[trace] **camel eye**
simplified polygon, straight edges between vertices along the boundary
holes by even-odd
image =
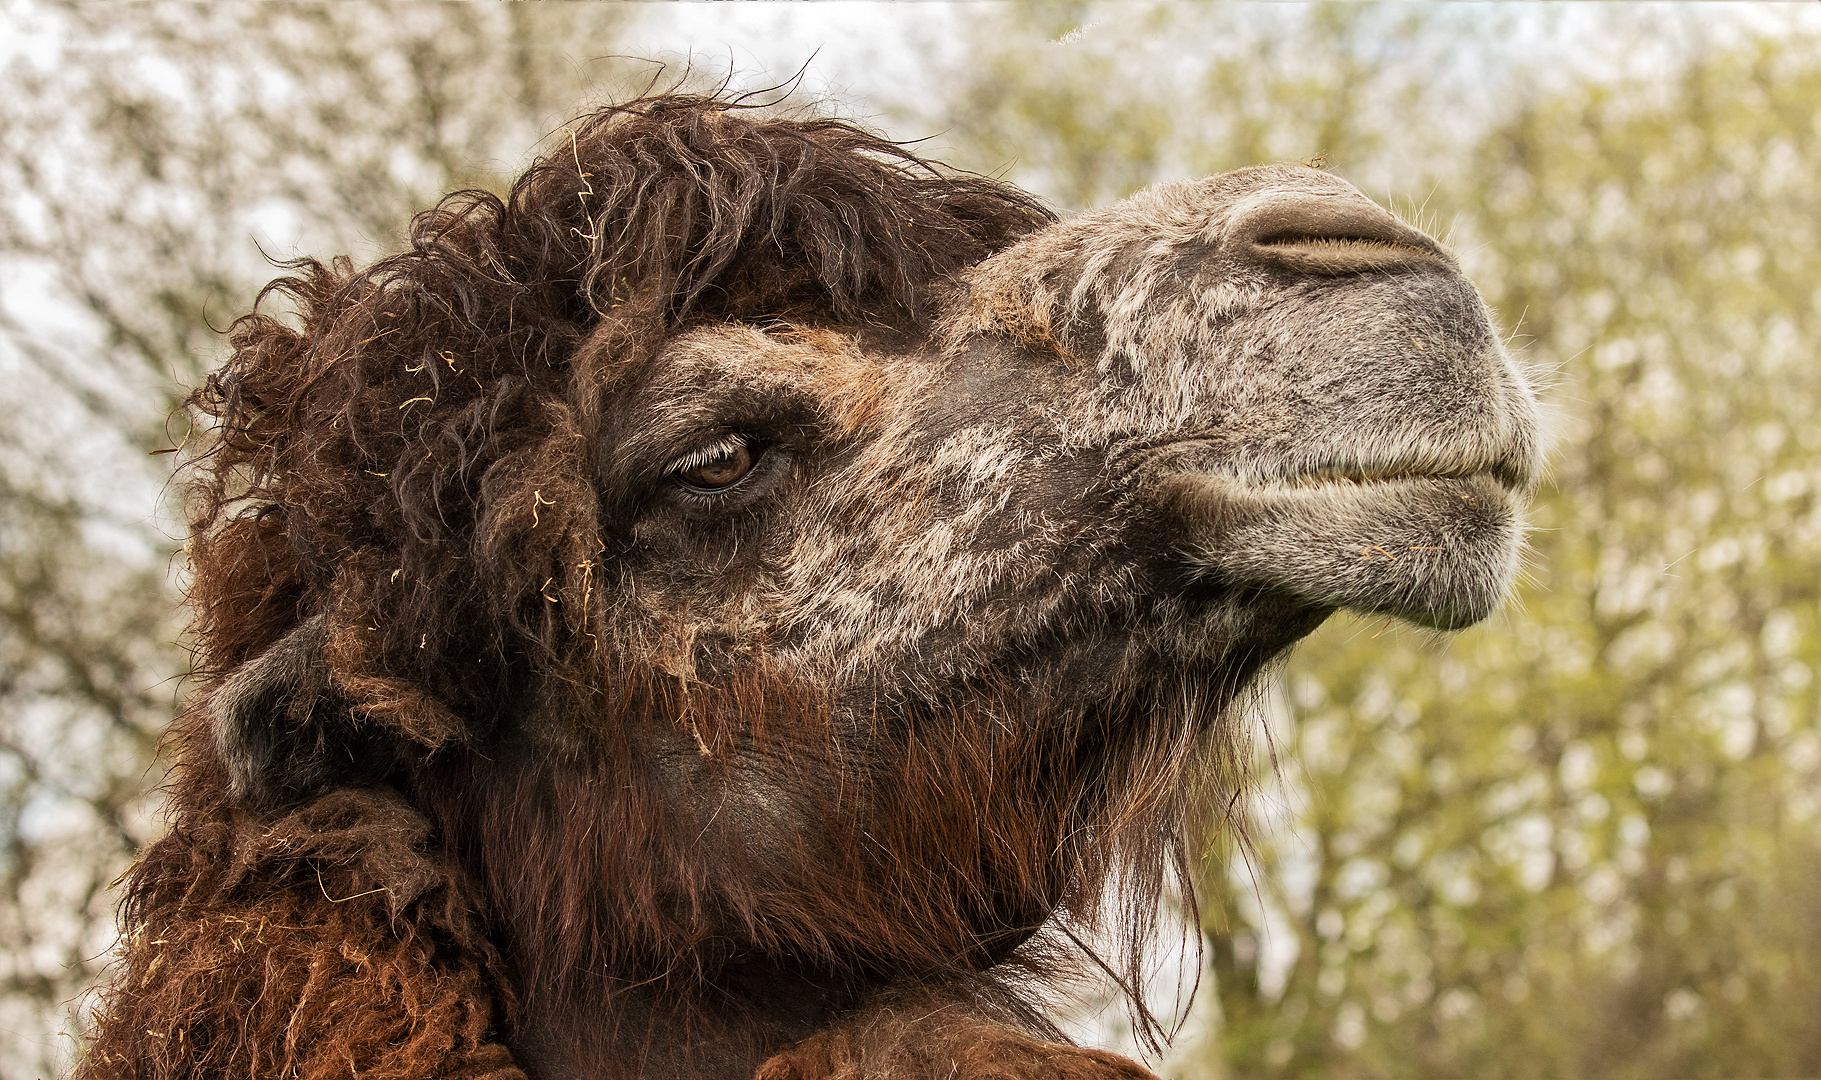
[[[708,447],[684,459],[673,469],[673,474],[684,487],[700,492],[710,493],[724,490],[738,483],[752,471],[759,455],[744,438],[734,437]]]

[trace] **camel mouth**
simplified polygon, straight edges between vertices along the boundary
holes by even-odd
[[[1319,488],[1335,485],[1363,486],[1388,484],[1406,481],[1465,479],[1479,473],[1439,472],[1405,468],[1386,467],[1377,469],[1329,468],[1297,473],[1278,479],[1275,483],[1294,488]]]
[[[1331,466],[1301,471],[1275,478],[1251,486],[1316,490],[1350,487],[1354,488],[1387,487],[1407,483],[1446,482],[1472,483],[1486,481],[1513,493],[1526,491],[1530,483],[1521,471],[1511,465],[1499,464],[1474,469],[1428,469],[1404,466],[1358,467]]]
[[[1350,492],[1367,497],[1374,491],[1391,496],[1396,489],[1419,485],[1447,484],[1491,487],[1520,498],[1527,497],[1535,485],[1535,472],[1515,454],[1464,461],[1412,461],[1290,463],[1221,476],[1229,484],[1261,494],[1336,493]]]

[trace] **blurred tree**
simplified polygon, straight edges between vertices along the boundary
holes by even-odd
[[[1428,177],[1472,130],[1468,101],[1487,92],[1473,77],[1470,54],[1487,47],[1501,22],[1482,14],[1477,22],[1421,6],[1357,4],[1268,7],[1237,5],[1113,4],[1031,2],[985,12],[973,22],[970,48],[951,82],[956,86],[939,119],[958,164],[1008,175],[1070,210],[1103,205],[1157,180],[1209,174],[1266,161],[1321,161],[1369,188]],[[1411,115],[1433,122],[1405,123]]]
[[[1297,664],[1298,755],[1315,841],[1315,881],[1295,920],[1303,947],[1281,1002],[1320,1019],[1277,1071],[1287,1075],[1795,1076],[1821,1072],[1813,1003],[1821,998],[1821,871],[1815,786],[1821,744],[1811,672],[1820,654],[1821,541],[1816,296],[1821,280],[1821,198],[1806,179],[1821,163],[1813,105],[1821,85],[1821,35],[1689,50],[1666,75],[1598,82],[1533,98],[1486,133],[1470,172],[1445,186],[1489,297],[1524,320],[1532,360],[1556,374],[1567,439],[1537,510],[1533,582],[1506,623],[1461,639],[1441,657],[1381,656],[1378,644],[1333,634]]]
[[[78,995],[95,977],[114,936],[110,884],[156,823],[152,747],[173,706],[183,668],[172,566],[175,510],[159,508],[171,457],[146,457],[183,441],[163,420],[221,348],[217,332],[274,272],[261,253],[350,251],[369,257],[394,243],[409,214],[452,186],[496,184],[538,138],[564,120],[604,77],[652,77],[652,70],[604,59],[627,17],[617,6],[93,5],[17,3],[0,11],[9,41],[0,78],[7,101],[0,123],[0,345],[0,619],[0,1078],[60,1075],[81,1025]]]
[[[1290,666],[1247,858],[1221,833],[1210,848],[1209,956],[1220,1027],[1201,1058],[1178,1057],[1176,1072],[1236,1076],[1788,1076],[1821,1073],[1813,1003],[1821,999],[1821,724],[1812,674],[1821,657],[1821,437],[1816,305],[1821,298],[1821,132],[1821,35],[1812,22],[1725,23],[1697,14],[1663,25],[1623,12],[1600,25],[1653,58],[1635,70],[1561,70],[1489,48],[1496,34],[1444,14],[1367,6],[1276,10],[1034,6],[985,23],[955,108],[956,139],[977,167],[997,165],[1072,204],[1104,201],[1147,181],[1259,160],[1314,158],[1372,189],[1433,192],[1422,216],[1443,222],[1491,304],[1519,323],[1530,360],[1549,377],[1564,436],[1551,485],[1539,494],[1530,576],[1507,614],[1449,641],[1343,618],[1305,645]]]

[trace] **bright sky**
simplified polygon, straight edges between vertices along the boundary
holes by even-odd
[[[708,71],[732,69],[743,78],[782,80],[808,64],[807,88],[859,105],[935,92],[944,64],[959,57],[958,39],[964,14],[1011,6],[1001,1],[887,3],[876,0],[825,0],[821,2],[738,4],[692,2],[644,5],[621,47],[631,56],[692,57]],[[1743,30],[1803,24],[1821,27],[1821,4],[1788,2],[1553,4],[1521,3],[1431,3],[1387,4],[1412,9],[1445,9],[1464,19],[1503,18],[1511,32],[1499,41],[1497,56],[1480,59],[1537,70],[1585,65],[1607,68],[1654,62],[1620,32],[1613,16],[1634,16],[1641,10],[1686,28],[1690,41],[1732,37]],[[1148,9],[1201,1],[1175,0],[1163,3],[1103,3],[1086,8],[1090,20],[1078,36],[1092,35],[1096,23],[1142,18]]]
[[[759,85],[786,79],[807,65],[806,88],[868,111],[869,103],[933,92],[939,68],[956,55],[957,5],[942,3],[884,3],[859,0],[830,0],[826,2],[752,4],[688,3],[644,5],[622,48],[629,54],[666,58],[691,56],[701,69],[721,73],[731,66],[743,83]],[[977,10],[996,5],[967,4],[961,7]]]

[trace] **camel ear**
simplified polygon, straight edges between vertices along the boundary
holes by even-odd
[[[369,785],[380,780],[387,756],[378,732],[358,722],[331,686],[324,651],[327,639],[326,618],[320,614],[303,622],[254,659],[244,663],[208,699],[216,745],[228,772],[233,800],[265,810],[292,805],[337,788]]]

